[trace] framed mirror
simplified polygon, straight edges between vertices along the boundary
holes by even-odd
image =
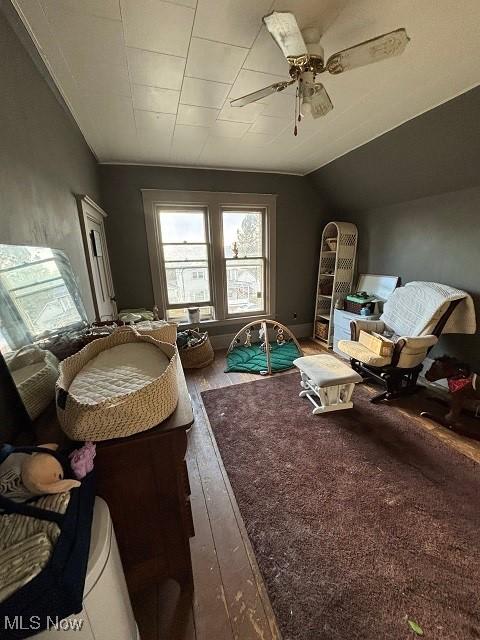
[[[0,351],[3,357],[1,364],[1,396],[0,417],[4,423],[1,428],[0,438],[4,441],[12,427],[12,420],[24,421],[25,412],[19,411],[18,396],[22,399],[31,419],[33,411],[26,401],[26,393],[32,391],[34,376],[45,363],[40,357],[45,357],[45,345],[57,336],[67,332],[79,331],[89,325],[79,288],[69,260],[64,252],[48,247],[0,244]],[[16,394],[11,384],[19,390]]]

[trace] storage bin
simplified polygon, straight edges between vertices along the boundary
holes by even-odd
[[[182,364],[185,369],[202,368],[208,366],[214,359],[214,352],[207,332],[201,333],[195,332],[202,341],[193,346],[179,349],[179,353]]]

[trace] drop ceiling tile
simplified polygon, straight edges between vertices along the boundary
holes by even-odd
[[[262,25],[262,17],[269,12],[272,0],[198,0],[197,10],[193,35],[242,47],[251,47]]]
[[[289,118],[293,119],[295,112],[295,96],[281,92],[280,93],[276,93],[265,99],[262,115]]]
[[[139,134],[146,133],[151,133],[155,135],[161,134],[170,137],[173,133],[175,125],[175,114],[157,113],[135,109],[134,111],[136,124]]]
[[[192,77],[232,84],[241,68],[248,52],[248,49],[194,37],[192,37],[190,45],[185,74]]]
[[[136,131],[131,98],[115,96],[104,94],[89,94],[85,93],[82,97],[85,111],[90,115],[98,130],[103,147],[110,146],[115,144],[115,138],[119,138],[119,130],[121,133],[121,139],[124,144],[135,139]]]
[[[200,159],[217,166],[221,161],[222,158],[232,158],[239,149],[239,143],[238,139],[230,138],[221,138],[210,136],[206,142],[201,153]]]
[[[180,92],[174,90],[148,86],[144,85],[133,85],[133,99],[134,107],[138,109],[163,113],[171,113],[176,114],[179,100]]]
[[[209,134],[210,129],[207,127],[183,125],[177,123],[174,133],[173,142],[177,147],[182,147],[187,148],[192,145],[198,146],[204,144]]]
[[[127,54],[129,67],[132,80],[135,84],[140,84],[177,90],[181,88],[185,62],[184,58],[157,53],[134,48],[127,48]]]
[[[271,143],[275,138],[275,136],[262,133],[252,133],[248,132],[242,139],[242,145],[244,144],[257,147],[263,147],[266,145]]]
[[[253,103],[240,107],[231,107],[228,100],[223,107],[218,117],[221,120],[227,120],[236,122],[253,123],[259,114],[263,113],[264,105],[259,103]]]
[[[74,70],[74,76],[82,90],[94,93],[108,93],[114,95],[127,96],[131,96],[131,91],[130,82],[126,66],[112,65],[97,63],[94,67],[90,66],[81,66]]]
[[[267,30],[264,27],[260,32],[243,65],[246,69],[284,76],[285,79],[288,79],[289,66],[282,52]]]
[[[223,121],[217,120],[215,124],[212,127],[210,132],[212,137],[231,138],[241,138],[245,134],[248,129],[250,125],[247,123],[242,123],[227,121]]]
[[[280,134],[289,124],[289,120],[282,118],[273,117],[265,116],[259,116],[256,120],[251,126],[249,130],[250,133],[263,133],[267,134],[276,135]]]
[[[58,0],[40,0],[45,10],[50,7],[53,9],[61,9],[70,13],[80,13],[108,19],[121,20],[120,9],[118,0],[61,0],[61,6]]]
[[[154,51],[171,55],[186,57],[194,18],[194,10],[188,7],[159,0],[121,0],[122,14],[125,31],[125,38],[127,46]]]
[[[74,71],[80,68],[93,67],[98,63],[117,65],[120,63],[125,64],[125,54],[122,24],[118,21],[101,18],[95,16],[65,11],[59,3],[54,0],[43,0],[47,17],[52,27],[53,31],[70,67]]]
[[[205,142],[209,134],[209,129],[204,127],[181,125],[177,124],[174,133],[173,137],[170,157],[170,161],[174,163],[189,164],[194,164],[197,160],[203,148]]]
[[[193,78],[185,77],[183,83],[180,101],[183,104],[215,108],[220,108],[222,107],[231,88],[231,85],[227,84]]]
[[[177,124],[181,124],[199,126],[210,126],[214,124],[220,111],[216,109],[179,104],[177,116]]]

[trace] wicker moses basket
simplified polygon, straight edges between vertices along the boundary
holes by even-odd
[[[73,440],[85,440],[98,441],[128,436],[152,428],[167,418],[175,410],[178,399],[177,376],[176,377],[178,352],[176,346],[140,333],[133,327],[125,326],[117,329],[107,337],[98,339],[90,343],[79,352],[60,363],[60,375],[56,384],[57,415],[63,431]],[[69,393],[69,389],[77,375],[91,360],[104,351],[128,343],[145,343],[153,345],[161,350],[168,359],[168,366],[160,375],[140,388],[132,390],[127,389],[103,401],[89,402],[79,400]],[[112,385],[114,382],[114,372],[112,372]]]

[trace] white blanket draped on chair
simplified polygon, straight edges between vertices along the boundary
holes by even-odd
[[[474,305],[471,296],[464,291],[442,284],[431,282],[413,281],[396,290],[394,296],[385,303],[382,320],[399,335],[410,336],[426,335],[431,333],[451,302],[455,300],[460,300],[441,333],[452,333],[473,334],[476,330],[476,321]]]

